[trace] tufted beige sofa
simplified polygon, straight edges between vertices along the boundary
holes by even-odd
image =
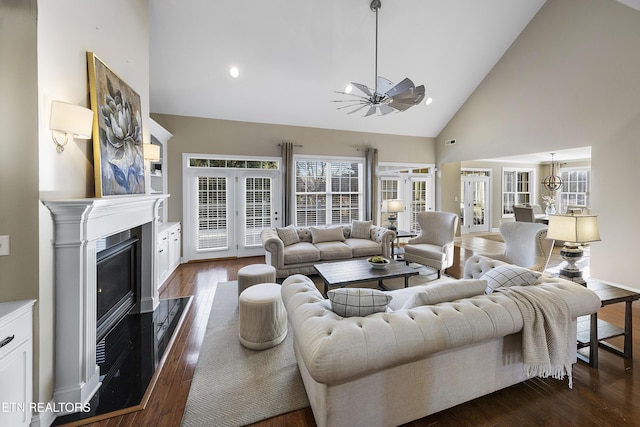
[[[391,426],[406,423],[526,380],[523,367],[521,334],[523,319],[514,301],[500,292],[440,304],[375,314],[365,317],[343,318],[332,312],[329,300],[324,299],[311,280],[301,275],[293,275],[282,283],[282,295],[294,337],[294,351],[316,422],[318,426]],[[600,306],[599,298],[588,289],[565,280],[543,275],[536,284],[556,293],[568,304],[573,322],[573,340],[575,336],[576,317],[596,312]],[[476,278],[485,271],[503,263],[492,259],[474,256],[465,263],[465,278]],[[423,286],[391,291],[396,308]]]
[[[365,258],[375,255],[380,255],[386,258],[390,258],[391,252],[391,244],[395,237],[395,232],[383,227],[371,225],[369,239],[351,238],[351,225],[342,225],[345,241],[323,242],[319,244],[312,244],[312,235],[310,227],[296,227],[300,242],[285,247],[275,228],[269,228],[262,230],[261,237],[265,252],[266,263],[276,268],[276,277],[281,278],[296,274],[316,274],[313,264],[359,258]]]

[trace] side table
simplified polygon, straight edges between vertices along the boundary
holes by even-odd
[[[392,241],[391,248],[391,259],[402,260],[403,258],[401,255],[400,249],[398,244],[395,244],[396,241],[401,238],[409,238],[416,237],[418,234],[410,231],[395,230],[396,234],[396,240]],[[398,252],[396,255],[396,247],[398,247]]]
[[[598,346],[626,358],[632,357],[632,302],[640,299],[640,293],[635,292],[613,286],[594,280],[587,280],[587,287],[597,294],[601,301],[601,306],[624,302],[625,304],[624,329],[598,319],[596,313],[578,319],[577,337],[578,345],[578,358],[593,367],[598,367]],[[624,336],[623,350],[604,341],[617,336]]]

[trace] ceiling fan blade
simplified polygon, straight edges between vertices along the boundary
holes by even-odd
[[[425,96],[425,89],[423,85],[400,94],[393,97],[391,97],[390,104],[392,107],[397,109],[401,111],[404,111],[412,106],[419,104],[423,100]]]
[[[395,111],[391,106],[384,104],[380,104],[379,107],[382,114],[382,115],[386,115]]]
[[[370,106],[369,110],[367,112],[364,116],[365,117],[375,114],[376,110],[376,107],[372,106]]]
[[[394,85],[391,81],[383,77],[379,76],[377,78],[377,85],[376,92],[379,94],[386,94]]]
[[[353,82],[351,84],[355,87],[357,88],[364,93],[369,96],[372,96],[373,94],[371,90],[365,85]]]
[[[364,103],[351,103],[353,104],[345,105],[335,108],[338,109],[343,109],[356,107],[362,105],[366,106],[368,104]]]
[[[352,111],[351,111],[346,114],[352,114],[357,112],[361,110],[366,107],[367,107],[367,104],[365,104],[361,106]]]
[[[408,78],[406,78],[394,86],[388,91],[386,93],[387,96],[392,97],[396,96],[414,88],[416,88],[415,87],[414,83]]]

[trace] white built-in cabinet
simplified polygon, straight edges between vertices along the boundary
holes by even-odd
[[[181,223],[177,222],[170,222],[168,223],[161,223],[157,235],[156,247],[157,249],[156,262],[157,272],[157,285],[158,289],[163,285],[166,280],[180,264],[181,256]]]
[[[0,406],[0,426],[13,426],[17,427],[30,425],[32,416],[32,380],[33,374],[32,307],[36,300],[25,300],[21,301],[0,303]]]

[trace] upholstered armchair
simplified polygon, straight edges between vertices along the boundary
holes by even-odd
[[[488,257],[537,271],[543,271],[546,267],[553,245],[553,240],[547,238],[547,225],[539,223],[521,222],[505,222],[500,225],[500,232],[505,243],[505,248],[504,253],[496,254],[481,254]]]
[[[453,264],[454,247],[454,239],[459,217],[455,213],[435,211],[427,211],[418,214],[417,219],[421,229],[421,234],[414,238],[410,239],[404,247],[404,258],[406,263],[414,262],[437,269],[439,278],[441,275],[441,271],[449,267]]]

